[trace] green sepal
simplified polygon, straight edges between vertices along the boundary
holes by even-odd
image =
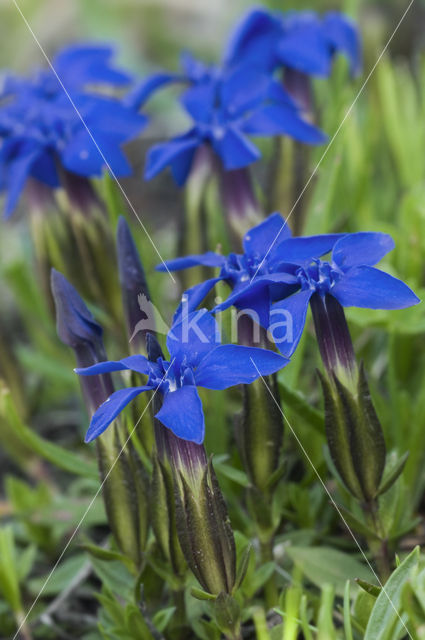
[[[377,495],[381,495],[387,492],[392,486],[403,472],[406,463],[409,456],[409,452],[407,452],[398,459],[397,459],[395,463],[387,462],[383,475],[381,483]]]
[[[176,483],[176,520],[178,536],[183,553],[190,568],[204,590],[212,594],[217,595],[221,592],[231,593],[235,583],[236,575],[236,552],[233,534],[226,507],[210,460],[197,487],[187,481],[182,472]]]
[[[334,373],[331,381],[319,374],[322,385],[325,401],[325,419],[326,431],[329,447],[333,461],[340,475],[350,492],[358,499],[367,502],[371,502],[376,498],[382,478],[386,459],[386,450],[383,432],[372,401],[363,365],[358,370],[358,380],[355,389],[350,389],[341,382]]]
[[[251,554],[252,545],[248,544],[242,553],[239,563],[236,576],[235,584],[233,590],[234,593],[240,588],[245,578],[249,565]]]
[[[175,496],[173,479],[171,470],[167,464],[160,461],[156,454],[153,459],[153,470],[150,489],[150,521],[159,547],[164,558],[170,562],[175,575],[180,577],[185,574],[186,565],[178,539],[176,523],[176,515]]]
[[[117,425],[112,425],[96,442],[99,469],[102,482],[102,491],[109,524],[120,551],[131,559],[136,567],[140,566],[142,558],[142,550],[140,544],[139,518],[137,494],[133,475],[129,461],[128,451],[122,451]]]
[[[366,523],[359,519],[353,514],[349,511],[340,505],[336,505],[338,506],[338,510],[344,518],[345,522],[348,527],[368,540],[374,539],[376,540],[380,540],[380,538],[375,531],[368,527]]]
[[[251,482],[259,491],[264,492],[271,490],[279,478],[280,464],[280,454],[283,438],[284,428],[282,415],[268,389],[269,386],[273,391],[273,396],[278,398],[278,385],[274,376],[268,376],[266,386],[263,380],[257,380],[249,385],[243,385],[243,408],[242,415],[237,416],[236,429],[236,438],[242,461],[247,474]]]
[[[217,596],[209,593],[201,589],[194,587],[193,586],[190,590],[191,595],[197,599],[203,601],[212,601],[216,600]]]

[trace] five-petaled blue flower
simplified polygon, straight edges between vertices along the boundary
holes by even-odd
[[[129,81],[129,76],[109,65],[113,51],[108,47],[83,45],[65,48],[52,62],[60,81],[52,70],[39,71],[29,78],[20,78],[11,75],[6,76],[0,98],[0,191],[7,192],[5,215],[10,216],[29,177],[53,189],[62,185],[62,172],[70,172],[86,178],[101,175],[104,168],[109,165],[116,176],[130,175],[131,168],[120,146],[138,134],[146,122],[146,118],[124,104],[121,99],[93,93],[94,87],[100,85],[121,86]]]
[[[296,286],[292,288],[291,295],[273,305],[271,311],[271,319],[282,314],[291,319],[292,339],[289,343],[285,338],[287,327],[277,325],[271,331],[275,342],[281,352],[288,357],[293,354],[300,340],[305,324],[308,307],[311,297],[316,293],[322,296],[331,295],[344,307],[354,307],[389,310],[406,308],[421,302],[408,286],[400,280],[374,267],[395,246],[392,237],[384,233],[361,232],[343,235],[334,245],[330,261],[321,261],[319,254],[312,260],[294,259],[292,265],[287,264],[284,268],[296,278]]]
[[[118,415],[131,400],[144,391],[157,390],[163,395],[163,404],[156,416],[158,420],[180,438],[202,444],[204,437],[204,415],[197,387],[220,390],[239,384],[249,384],[262,375],[268,375],[279,370],[289,362],[285,357],[268,350],[237,345],[220,345],[218,327],[212,315],[204,309],[185,317],[182,322],[174,324],[167,337],[167,345],[170,355],[170,361],[164,361],[160,356],[155,363],[140,355],[135,355],[116,361],[103,362],[84,369],[75,369],[81,375],[90,375],[122,370],[130,370],[148,376],[146,385],[124,389],[114,392],[107,401],[100,406],[93,416],[86,438],[86,443],[99,436]]]
[[[361,70],[362,62],[360,38],[355,23],[341,13],[331,12],[320,17],[314,12],[299,12],[291,11],[286,13],[272,12],[262,8],[253,8],[244,16],[236,27],[229,41],[225,61],[229,65],[245,61],[270,71],[282,66],[308,75],[329,76],[332,68],[332,62],[336,53],[342,53],[348,58],[353,76]]]
[[[168,141],[153,146],[148,153],[145,172],[145,177],[148,181],[166,167],[170,167],[178,185],[184,184],[191,169],[196,150],[204,144],[209,145],[220,159],[222,167],[227,171],[243,168],[256,161],[260,156],[260,152],[247,136],[263,136],[288,135],[301,142],[312,144],[320,144],[326,141],[326,136],[313,125],[302,119],[300,109],[281,84],[262,71],[254,69],[251,65],[239,66],[235,68],[208,68],[201,65],[197,75],[194,70],[187,80],[191,85],[180,98],[182,105],[193,121],[193,125],[187,132]],[[158,84],[163,84],[159,77]]]
[[[229,285],[232,291],[229,297],[214,310],[221,311],[233,305],[239,309],[248,310],[256,314],[254,318],[266,329],[269,325],[270,302],[281,299],[297,285],[296,275],[283,269],[287,263],[298,261],[309,261],[315,257],[324,255],[330,251],[342,234],[332,234],[292,238],[290,228],[279,213],[274,213],[261,223],[247,232],[243,240],[244,254],[231,254],[227,257],[211,252],[201,255],[188,256],[168,261],[165,265],[158,265],[156,270],[163,271],[167,268],[171,271],[180,270],[199,265],[221,268],[218,276],[196,285],[184,293],[182,302],[176,314],[176,319],[184,314],[197,308],[217,282],[224,281]]]

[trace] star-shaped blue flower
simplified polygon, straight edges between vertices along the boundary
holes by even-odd
[[[68,94],[68,96],[52,71],[41,71],[28,78],[7,77],[0,98],[0,190],[6,192],[5,217],[12,214],[28,178],[32,178],[54,189],[61,185],[61,171],[67,171],[86,177],[100,176],[107,163],[116,176],[130,175],[131,168],[120,146],[139,133],[146,123],[146,118],[128,107],[119,99],[95,94],[85,87],[100,85],[120,86],[129,79],[127,75],[108,65],[112,52],[109,47],[68,47],[54,59],[53,64]]]
[[[180,323],[174,324],[167,337],[167,345],[170,355],[170,361],[164,361],[160,356],[154,363],[141,355],[131,356],[118,361],[103,362],[87,368],[75,370],[79,375],[91,375],[123,370],[129,370],[148,376],[146,385],[122,389],[112,394],[108,400],[99,407],[92,419],[86,438],[86,443],[99,436],[127,405],[137,396],[145,391],[156,390],[163,395],[163,404],[156,417],[164,426],[170,429],[177,437],[200,444],[204,438],[204,415],[197,387],[202,387],[215,390],[222,390],[235,385],[251,383],[261,375],[269,375],[284,367],[289,361],[284,357],[272,351],[235,345],[220,345],[218,326],[210,313],[203,309],[188,316]]]
[[[202,67],[197,74],[193,72],[188,80],[192,86],[184,92],[180,99],[182,105],[193,121],[193,125],[187,132],[166,142],[153,146],[148,153],[145,172],[145,177],[148,181],[166,167],[170,167],[177,184],[182,185],[188,177],[196,151],[202,145],[207,144],[212,148],[226,171],[243,168],[255,162],[260,156],[259,150],[250,140],[248,136],[263,136],[287,135],[301,142],[311,144],[320,144],[326,141],[326,136],[315,127],[303,119],[299,108],[282,86],[265,72],[256,70],[250,65],[222,69]]]
[[[361,46],[359,34],[354,22],[341,13],[331,12],[321,17],[313,12],[271,12],[261,8],[253,8],[244,16],[236,27],[229,41],[225,58],[226,63],[230,65],[244,61],[271,71],[281,66],[307,74],[325,77],[330,75],[333,60],[337,52],[347,56],[353,76],[360,72],[362,64]]]
[[[269,325],[269,314],[271,301],[280,299],[292,291],[298,282],[295,274],[282,269],[288,263],[310,260],[317,255],[321,256],[331,251],[336,241],[341,238],[341,234],[331,234],[297,238],[292,238],[290,228],[279,213],[274,213],[263,222],[246,233],[243,240],[244,253],[224,256],[211,252],[202,255],[188,256],[165,262],[170,271],[180,270],[199,265],[221,268],[219,275],[195,286],[184,293],[182,303],[176,313],[176,318],[197,308],[216,284],[220,281],[226,282],[232,290],[229,297],[214,310],[221,311],[233,305],[240,309],[248,309],[256,313],[259,323],[266,329]],[[156,270],[165,271],[165,265],[158,265]]]
[[[374,309],[403,309],[417,304],[421,301],[408,286],[400,280],[374,267],[395,246],[392,237],[383,233],[362,232],[345,235],[334,244],[330,261],[321,261],[319,254],[312,260],[292,260],[295,264],[282,266],[285,270],[296,278],[297,282],[290,295],[272,306],[270,331],[279,350],[287,357],[293,354],[300,340],[305,324],[308,306],[312,296],[316,293],[322,296],[332,295],[343,307],[356,307]],[[273,319],[281,318],[282,314],[291,319],[291,327],[292,341],[286,341],[287,327],[277,326],[273,329]]]

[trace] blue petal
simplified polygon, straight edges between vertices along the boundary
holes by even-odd
[[[208,294],[217,283],[223,279],[219,277],[210,279],[195,285],[184,292],[182,296],[182,300],[173,317],[173,324],[177,324],[180,323],[184,314],[188,314],[196,310],[205,299]]]
[[[207,80],[210,80],[214,74],[214,69],[203,62],[195,58],[190,52],[184,51],[180,57],[180,63],[187,77],[191,82],[196,83]]]
[[[101,343],[102,339],[103,329],[95,320],[93,316],[76,290],[60,272],[52,268],[51,277],[51,287],[56,309],[56,323],[58,335],[63,342],[72,348],[76,348],[82,343],[94,345]]]
[[[264,9],[260,8],[249,9],[236,26],[230,37],[226,50],[224,58],[225,62],[229,64],[244,60],[257,65],[261,64],[267,71],[271,70],[276,62],[274,52],[276,41],[281,37],[282,27],[280,20]]]
[[[279,264],[286,263],[290,263],[301,264],[312,259],[321,257],[328,253],[334,248],[335,244],[341,240],[344,236],[343,234],[326,234],[314,236],[298,237],[285,240],[277,245],[269,261],[273,263],[273,267],[277,269]]]
[[[122,151],[118,142],[111,136],[105,133],[95,132],[92,133],[94,141],[86,129],[84,128],[73,137],[61,155],[63,165],[69,170],[80,175],[88,177],[97,176],[101,176],[104,168],[110,168],[113,173],[118,177],[130,176],[132,172],[131,167]]]
[[[236,117],[240,113],[253,108],[263,100],[267,95],[269,85],[271,81],[269,75],[263,71],[257,70],[250,64],[239,66],[231,72],[226,74],[225,78],[220,86],[220,103],[232,117]]]
[[[85,368],[79,368],[75,369],[75,372],[80,375],[91,375],[100,374],[123,370],[130,370],[147,375],[150,373],[152,365],[144,355],[134,355],[122,359],[118,361],[109,361],[101,362]]]
[[[190,116],[197,122],[206,124],[210,122],[211,116],[213,111],[216,98],[216,83],[213,81],[209,81],[193,87],[187,90],[180,99],[183,106]]]
[[[173,177],[176,183],[180,187],[184,185],[190,173],[193,163],[197,147],[193,147],[188,149],[180,154],[179,157],[171,161],[170,166]]]
[[[151,147],[148,152],[146,160],[145,175],[145,180],[150,180],[173,162],[178,160],[185,155],[187,151],[196,149],[201,143],[195,129],[192,129],[185,134],[175,138],[167,142],[158,144]]]
[[[155,91],[169,84],[176,82],[184,82],[185,78],[180,74],[176,74],[164,72],[153,74],[136,85],[123,99],[124,104],[130,108],[136,110],[140,109]]]
[[[332,48],[336,52],[343,52],[349,61],[352,75],[356,75],[360,73],[362,66],[362,61],[361,44],[359,32],[354,22],[342,14],[335,12],[330,12],[324,17],[323,26],[323,30]]]
[[[115,99],[113,99],[89,96],[81,107],[84,111],[85,121],[86,121],[95,138],[95,132],[105,133],[118,139],[122,143],[138,135],[147,123],[147,117],[125,106],[123,102]]]
[[[60,186],[60,182],[54,155],[50,150],[46,150],[36,159],[31,168],[31,176],[53,188],[56,188]]]
[[[292,235],[289,227],[279,213],[275,212],[262,222],[248,231],[243,238],[243,245],[244,251],[248,256],[258,258],[263,258],[275,242],[277,237],[282,241]]]
[[[372,266],[376,264],[389,252],[394,249],[395,244],[390,235],[382,233],[365,232],[344,235],[335,245],[333,249],[332,258],[336,265],[345,271],[354,266],[362,266],[360,265]]]
[[[109,425],[119,414],[136,396],[145,391],[151,388],[143,385],[142,387],[137,387],[122,389],[113,393],[96,411],[93,416],[85,438],[86,443],[90,442],[102,434]]]
[[[310,290],[296,292],[291,296],[273,305],[270,312],[270,323],[269,330],[278,349],[284,356],[289,357],[293,354],[301,338],[304,329],[309,302],[314,291]]]
[[[291,106],[282,104],[278,105],[269,104],[261,107],[252,113],[243,123],[242,127],[244,132],[253,135],[264,136],[287,135],[301,142],[309,144],[321,144],[327,141],[327,136],[313,125],[302,119],[297,111]]]
[[[298,279],[294,275],[287,273],[271,273],[269,274],[256,276],[250,280],[248,280],[245,286],[238,286],[229,297],[215,308],[215,311],[221,311],[233,305],[237,305],[240,309],[244,304],[246,309],[250,307],[250,298],[254,299],[261,294],[263,290],[268,291],[270,285],[277,284],[284,284],[293,285],[298,283]]]
[[[319,20],[312,14],[305,13],[290,19],[286,22],[287,32],[281,39],[278,44],[276,50],[276,54],[283,65],[290,67],[307,74],[311,74],[323,76],[329,76],[331,69],[331,52],[325,37]]]
[[[167,347],[171,356],[179,363],[184,359],[190,366],[196,366],[202,357],[206,354],[218,344],[220,344],[220,335],[218,326],[213,316],[205,308],[198,311],[192,312],[187,315],[183,313],[181,319],[177,323],[173,325],[167,337]]]
[[[212,142],[215,152],[221,157],[225,170],[232,170],[245,167],[256,161],[261,155],[258,149],[246,138],[238,131],[234,128],[229,126],[223,133],[223,137],[215,137]]]
[[[283,368],[289,361],[275,352],[264,349],[235,345],[220,345],[211,351],[203,358],[195,372],[196,385],[211,389],[220,390],[239,384],[249,384],[263,375],[269,375]]]
[[[57,73],[65,85],[78,85],[82,86],[89,83],[103,83],[110,84],[114,86],[121,86],[129,83],[131,76],[127,73],[111,66],[110,63],[115,51],[114,46],[106,45],[101,46],[88,43],[90,44],[80,44],[68,46],[60,51],[55,57],[53,61],[53,65]]]
[[[179,438],[200,444],[203,442],[205,429],[202,403],[195,386],[186,385],[174,391],[167,393],[164,399],[163,404],[160,410],[156,415],[157,419],[174,433]]]
[[[7,177],[7,192],[5,208],[5,218],[10,217],[16,206],[26,182],[29,176],[33,165],[42,150],[41,146],[35,145],[28,145],[26,149],[23,145],[18,151],[18,155],[9,164],[7,168],[8,172]]]
[[[158,265],[155,267],[157,271],[176,271],[201,265],[209,267],[221,267],[225,262],[225,257],[210,251],[204,254],[192,255],[174,259]]]
[[[384,272],[369,266],[360,266],[349,270],[345,275],[331,290],[331,294],[335,296],[342,306],[349,307],[355,307],[375,309],[403,309],[417,304],[421,301],[404,282]]]

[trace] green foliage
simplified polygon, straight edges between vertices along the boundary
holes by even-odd
[[[104,513],[94,449],[82,444],[88,418],[82,405],[72,357],[56,337],[51,301],[34,268],[35,254],[24,213],[21,220],[11,222],[0,235],[2,313],[0,320],[0,445],[2,490],[0,502],[0,638],[13,637],[20,625],[23,640],[80,637],[86,640],[217,640],[243,637],[260,640],[396,640],[425,638],[425,557],[415,545],[423,540],[425,473],[425,353],[423,347],[425,316],[423,305],[401,311],[346,310],[357,355],[364,363],[387,449],[386,458],[380,441],[351,441],[345,457],[355,456],[373,505],[361,504],[347,491],[364,498],[352,474],[334,462],[326,445],[323,408],[315,371],[320,365],[314,340],[308,329],[290,365],[277,375],[284,416],[283,448],[267,446],[267,457],[258,453],[266,434],[261,414],[267,412],[267,399],[248,425],[257,445],[248,451],[235,442],[234,416],[243,408],[239,391],[202,395],[206,416],[206,449],[214,455],[214,466],[235,534],[237,558],[235,575],[231,548],[232,594],[206,592],[188,570],[176,535],[173,482],[166,470],[151,456],[152,436],[142,424],[113,477],[114,512]],[[281,146],[282,163],[275,177],[278,184],[270,190],[272,145],[263,144],[264,162],[256,175],[263,201],[287,214],[300,194],[298,189],[318,168],[290,221],[305,234],[382,229],[395,237],[396,249],[382,262],[385,269],[408,282],[423,299],[425,290],[425,65],[423,52],[409,52],[409,22],[404,33],[398,34],[339,130],[365,78],[349,79],[345,61],[338,59],[331,79],[314,81],[317,120],[333,141],[324,159],[324,146],[305,153],[303,167],[297,166],[298,146],[286,139]],[[56,42],[86,36],[121,38],[124,56],[139,74],[153,67],[172,67],[182,43],[214,57],[225,26],[248,2],[236,2],[224,12],[208,7],[208,39],[203,28],[206,16],[181,12],[176,3],[95,2],[70,2],[73,27],[64,34],[60,13],[45,3],[20,2],[49,51]],[[104,327],[108,356],[122,356],[129,348],[120,322],[116,272],[112,249],[105,258],[104,238],[112,237],[118,216],[128,209],[117,185],[107,176],[95,184],[106,205],[108,227],[89,231],[90,259],[99,275],[101,290],[86,278],[91,308]],[[139,175],[124,187],[164,257],[174,257],[178,196],[170,182],[142,185]],[[372,67],[405,7],[405,3],[352,0],[342,3],[313,0],[295,5],[315,9],[343,7],[361,19],[365,45],[366,73]],[[201,237],[193,233],[185,239],[197,252],[221,244],[224,254],[230,246],[215,184],[208,184]],[[9,67],[13,50],[17,67],[28,68],[35,49],[12,5],[2,9],[1,55]],[[153,270],[157,257],[143,231],[135,222],[133,230],[157,305],[168,321],[181,289]],[[225,534],[224,510],[215,508],[211,496],[218,488],[205,485],[202,505],[185,484],[185,517],[198,519],[199,532],[209,518]],[[47,226],[41,239],[54,263],[73,260],[58,249],[71,233],[80,233],[82,221],[67,230]],[[150,107],[157,130],[178,130],[181,116],[170,111],[168,94],[161,94]],[[201,206],[195,184],[188,198],[193,226]],[[105,478],[117,450],[100,451]],[[378,469],[367,461],[374,444],[380,451]],[[203,558],[201,582],[207,586],[209,558]],[[72,272],[75,279],[86,273],[78,260]],[[136,146],[131,152],[139,166],[144,150]],[[276,412],[268,433],[282,427]],[[418,9],[409,18],[423,27]],[[266,4],[280,8],[282,3],[272,0]],[[134,477],[143,468],[134,492]]]

